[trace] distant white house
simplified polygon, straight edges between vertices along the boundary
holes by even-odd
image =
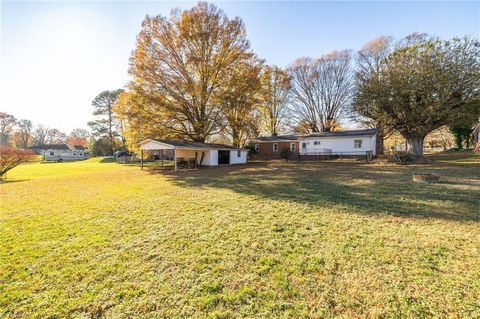
[[[41,145],[33,146],[32,149],[42,156],[43,161],[54,161],[58,162],[67,161],[72,161],[83,160],[88,159],[88,151],[81,145],[55,144],[45,144]]]
[[[221,144],[204,143],[176,140],[172,141],[166,140],[158,140],[148,139],[139,143],[139,147],[142,153],[141,157],[143,162],[143,151],[152,151],[169,150],[170,154],[173,150],[173,157],[176,171],[178,164],[186,162],[192,163],[196,166],[215,166],[222,165],[245,164],[247,161],[248,150]]]

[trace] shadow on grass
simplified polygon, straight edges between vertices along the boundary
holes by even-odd
[[[28,179],[8,179],[8,178],[0,182],[0,185],[5,184],[10,184],[20,182],[24,182],[30,180]]]
[[[98,162],[101,163],[111,163],[116,162],[116,159],[113,157],[104,157]]]
[[[351,163],[262,163],[238,167],[225,167],[183,172],[179,172],[174,176],[167,176],[176,184],[188,187],[200,188],[204,187],[225,188],[239,193],[263,197],[268,199],[292,201],[312,206],[312,208],[329,207],[340,211],[373,215],[386,214],[401,217],[410,217],[433,218],[458,221],[480,221],[480,187],[468,179],[476,168],[442,167],[438,168],[434,165],[426,166],[400,167],[396,166],[384,167]],[[444,176],[451,178],[444,183],[428,184],[419,184],[412,182],[412,174],[417,171],[432,171],[438,171]],[[463,186],[461,190],[447,186],[452,184]]]

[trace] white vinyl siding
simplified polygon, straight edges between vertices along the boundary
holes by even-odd
[[[239,164],[243,164],[247,163],[247,158],[248,152],[249,151],[241,149],[243,150],[234,150],[230,151],[230,165]]]
[[[310,154],[325,153],[349,155],[363,155],[367,151],[372,151],[375,156],[375,136],[361,137],[325,137],[312,139],[306,138],[299,141],[302,146],[300,152],[302,154]],[[314,142],[320,140],[321,145],[314,145]],[[360,145],[360,149],[356,147]]]
[[[84,160],[88,158],[88,153],[68,150],[44,150],[43,152],[42,150],[43,160],[48,161],[69,161]]]

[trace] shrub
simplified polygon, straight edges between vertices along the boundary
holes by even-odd
[[[250,145],[246,145],[245,148],[246,149],[250,150],[249,151],[249,154],[254,154],[258,153],[255,149],[255,145],[253,144],[248,144]]]
[[[392,151],[389,155],[389,160],[397,164],[407,164],[415,162],[415,158],[412,153],[407,152],[403,151]]]
[[[432,160],[426,157],[421,158],[415,157],[414,153],[402,151],[393,151],[388,155],[389,161],[393,162],[397,164],[414,164],[412,163],[420,164],[425,164],[430,163],[433,161]]]
[[[283,148],[280,153],[281,158],[286,160],[287,162],[290,155],[290,150],[287,148]]]
[[[0,182],[4,179],[5,174],[9,171],[22,163],[30,161],[34,159],[36,155],[33,151],[29,150],[25,150],[17,149],[6,147],[2,147],[0,150]]]

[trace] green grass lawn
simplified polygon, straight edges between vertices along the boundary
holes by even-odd
[[[16,168],[8,174],[9,181],[0,186],[0,318],[443,318],[480,318],[480,157],[468,154],[435,157],[435,164],[416,166],[397,166],[357,163],[294,163],[274,162],[165,174],[98,159],[70,163],[28,164]],[[411,181],[413,172],[435,172],[441,175],[441,182],[433,184],[416,184]]]

